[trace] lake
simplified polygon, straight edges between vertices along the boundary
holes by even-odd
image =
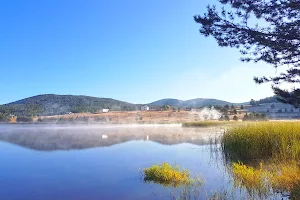
[[[226,192],[232,199],[248,199],[244,189],[234,189],[232,177],[228,171],[221,153],[218,149],[218,144],[218,139],[224,130],[217,128],[183,128],[179,125],[71,125],[24,125],[20,124],[8,125],[2,124],[0,128],[0,160],[0,199],[65,199],[166,199],[185,198],[184,188],[176,188],[166,187],[152,183],[144,183],[142,176],[142,169],[153,165],[165,162],[178,164],[181,168],[190,170],[191,174],[197,174],[204,182],[197,192],[197,199],[209,199],[213,194]]]

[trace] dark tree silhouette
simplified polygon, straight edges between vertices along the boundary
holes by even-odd
[[[224,7],[218,12],[216,6],[207,5],[207,14],[194,16],[195,21],[201,25],[200,33],[205,36],[213,36],[216,40],[219,46],[226,47],[234,47],[240,49],[242,56],[241,60],[245,62],[255,61],[255,62],[263,61],[270,64],[276,68],[280,66],[287,65],[289,70],[274,77],[255,77],[254,80],[259,84],[267,82],[271,82],[275,94],[278,95],[278,100],[284,103],[290,104],[296,107],[300,107],[300,88],[295,88],[291,91],[279,89],[282,82],[295,83],[300,83],[300,4],[299,0],[219,0],[221,4],[228,5],[232,8],[227,11]],[[256,20],[257,24],[254,23]]]

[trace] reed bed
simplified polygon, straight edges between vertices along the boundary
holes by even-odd
[[[223,150],[226,157],[234,161],[244,161],[273,159],[282,161],[284,160],[288,161],[293,160],[300,161],[300,122],[295,122],[255,122],[243,124],[239,126],[234,126],[227,130],[223,137],[221,141]]]
[[[227,161],[232,162],[232,167],[233,177],[235,181],[235,185],[241,187],[245,187],[251,196],[256,193],[260,198],[264,194],[269,195],[273,191],[288,192],[290,199],[300,199],[300,122],[296,121],[277,122],[253,122],[231,127],[232,128],[227,129],[221,141],[221,145]],[[242,163],[248,163],[246,165]]]
[[[199,121],[195,122],[186,122],[181,125],[184,127],[207,127],[224,126],[234,124],[235,124],[239,123],[235,121]]]
[[[254,167],[245,165],[241,163],[232,163],[233,175],[235,186],[241,187],[245,187],[250,195],[252,197],[256,195],[261,198],[266,197],[275,191],[279,191],[282,193],[289,193],[289,199],[300,199],[300,167],[298,163],[294,161],[286,163],[275,163],[267,165],[260,163],[259,167]]]

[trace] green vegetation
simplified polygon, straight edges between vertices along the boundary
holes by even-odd
[[[39,113],[42,112],[42,108],[38,105],[24,105],[16,104],[13,104],[9,105],[0,105],[0,120],[3,119],[7,119],[10,114],[16,115],[19,116],[23,116],[27,117],[31,116],[35,116]]]
[[[154,165],[150,167],[143,170],[144,172],[144,181],[147,182],[153,182],[157,184],[160,184],[164,186],[168,186],[177,187],[181,185],[190,185],[194,183],[194,178],[193,180],[190,176],[190,172],[187,170],[180,170],[180,167],[177,165],[173,165],[173,166],[167,163],[162,163],[162,165]]]
[[[237,126],[231,127],[224,135],[221,142],[222,149],[227,160],[232,162],[232,173],[235,181],[235,185],[239,187],[245,187],[251,196],[256,195],[262,196],[263,195],[269,195],[271,191],[289,192],[291,199],[300,199],[300,122],[252,122]],[[247,165],[240,162],[249,163]]]
[[[230,119],[228,115],[226,114],[224,115],[222,115],[219,119],[219,121],[230,121]]]
[[[250,100],[250,105],[253,106],[259,106],[259,101],[256,101],[253,99]]]
[[[180,165],[171,165],[168,163],[163,163],[160,165],[152,165],[151,167],[143,169],[144,175],[144,181],[147,182],[154,182],[154,183],[162,185],[166,187],[171,186],[177,188],[175,187],[184,186],[193,186],[197,185],[197,186],[201,185],[203,181],[201,179],[197,178],[194,179],[190,177],[190,173],[187,169],[181,170],[179,166]]]
[[[243,121],[266,121],[267,119],[267,118],[266,114],[252,113],[248,114],[246,113],[243,118]]]
[[[207,127],[222,126],[231,125],[240,124],[239,122],[235,121],[231,121],[225,120],[227,121],[206,121],[190,122],[186,122],[182,124],[182,127]]]
[[[223,121],[200,121],[196,122],[189,122],[183,123],[182,127],[208,127],[219,126],[226,125],[234,123],[235,122]]]
[[[171,108],[171,106],[169,105],[166,105],[162,106],[162,109],[166,111],[170,110]]]
[[[272,88],[275,94],[279,96],[278,100],[284,103],[290,104],[296,107],[300,107],[300,87],[293,88],[292,91],[279,88],[281,82],[296,83],[300,81],[299,67],[300,63],[299,57],[300,51],[300,10],[299,1],[291,0],[265,0],[255,1],[251,0],[247,1],[240,1],[220,0],[220,8],[208,5],[207,12],[201,15],[194,16],[194,20],[201,25],[200,33],[206,37],[211,36],[215,38],[219,46],[224,47],[239,48],[242,56],[241,61],[246,62],[264,62],[271,65],[275,68],[282,66],[288,66],[284,72],[272,77],[268,77],[264,76],[260,78],[254,77],[255,82],[260,84],[268,82],[272,82]]]
[[[276,158],[276,159],[287,160],[292,159],[300,161],[300,122],[254,122],[252,123],[247,123],[243,125],[233,127],[226,132],[222,140],[222,147],[225,154],[232,159],[237,160],[267,159]]]
[[[40,95],[24,99],[19,101],[4,105],[0,106],[0,114],[8,115],[13,114],[19,116],[31,116],[52,115],[56,115],[65,114],[71,112],[76,113],[89,112],[94,113],[101,109],[107,108],[113,111],[124,110],[129,111],[134,110],[138,110],[138,105],[128,103],[108,98],[100,98],[85,96],[61,95],[57,95],[50,94],[46,95]]]
[[[251,195],[252,196],[257,193],[260,197],[261,196],[265,194],[269,191],[270,180],[272,176],[272,174],[267,171],[263,170],[263,166],[261,162],[258,169],[256,169],[250,166],[247,166],[241,163],[234,163],[232,164],[234,180],[234,185],[240,187],[245,187],[247,190]]]
[[[213,106],[217,107],[218,106],[223,106],[227,104],[231,104],[231,103],[224,101],[215,99],[211,99],[200,98],[196,99],[188,100],[184,101],[176,99],[163,99],[150,103],[149,105],[154,108],[160,108],[166,105],[170,105],[173,108],[181,108],[186,109],[197,108]]]
[[[300,199],[300,166],[295,162],[291,162],[289,163],[281,164],[277,164],[277,166],[273,164],[263,167],[262,163],[256,168],[239,163],[232,163],[234,182],[235,180],[235,186],[241,187],[245,187],[251,196],[258,195],[259,197],[266,196],[272,191],[290,192],[290,199]]]
[[[7,122],[8,120],[8,115],[4,113],[0,113],[0,122]]]

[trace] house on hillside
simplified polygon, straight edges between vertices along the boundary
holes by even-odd
[[[101,113],[108,113],[109,111],[109,109],[102,109],[98,111]]]
[[[146,105],[142,106],[141,105],[141,110],[144,111],[148,111],[150,108]]]

